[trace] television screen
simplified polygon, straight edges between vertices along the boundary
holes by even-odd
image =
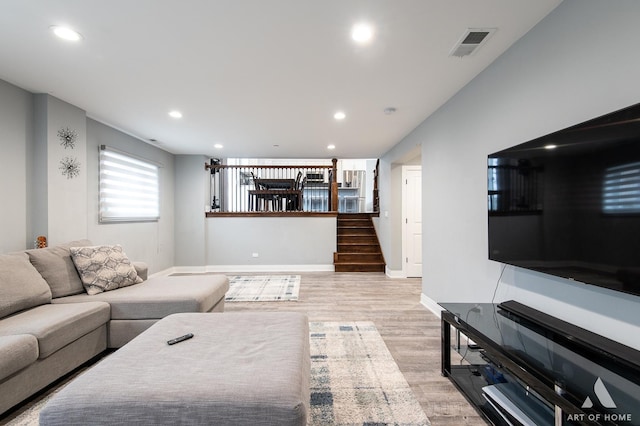
[[[640,103],[624,109],[495,153],[488,156],[488,231],[489,259],[589,284],[640,295]]]

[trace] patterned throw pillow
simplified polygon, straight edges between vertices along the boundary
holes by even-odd
[[[70,250],[72,259],[80,275],[82,283],[89,295],[94,295],[103,292],[139,283],[143,281],[137,274],[135,269],[127,257],[120,245],[111,246],[103,245],[104,246],[71,247]]]

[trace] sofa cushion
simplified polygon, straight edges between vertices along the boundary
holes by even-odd
[[[61,297],[84,292],[84,288],[77,271],[72,261],[69,249],[70,247],[85,246],[91,245],[90,240],[79,240],[56,246],[40,249],[26,250],[31,262],[40,274],[46,281],[51,289],[53,298]]]
[[[0,381],[20,370],[28,366],[37,360],[39,355],[37,339],[31,335],[22,335],[0,336]]]
[[[103,245],[99,246],[71,247],[70,250],[72,259],[80,275],[81,280],[88,294],[93,295],[107,291],[136,284],[141,283],[142,279],[137,276],[136,270],[131,263],[120,245]]]
[[[24,253],[17,253],[19,254],[0,255],[0,318],[7,316],[14,313],[50,302],[52,296],[51,291],[47,283],[33,266],[29,263],[29,257]]]
[[[34,336],[38,339],[39,358],[45,358],[72,342],[107,323],[110,318],[110,309],[108,304],[103,302],[88,302],[84,303],[64,304],[49,304],[39,306],[3,319],[0,323],[0,336],[6,336],[20,334],[29,334]]]
[[[225,275],[190,275],[181,276],[155,277],[140,284],[119,289],[115,291],[101,293],[94,296],[82,295],[76,295],[54,300],[53,303],[73,303],[98,300],[108,302],[111,306],[111,318],[115,320],[160,319],[170,314],[184,312],[209,312],[219,301],[224,299],[225,295],[229,288],[228,279]]]

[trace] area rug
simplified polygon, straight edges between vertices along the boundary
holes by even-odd
[[[301,277],[300,275],[238,275],[229,277],[230,288],[225,297],[225,302],[268,301],[294,301],[298,300]]]
[[[311,380],[310,425],[430,425],[429,421],[374,325],[372,322],[311,322],[310,327],[311,365]]]

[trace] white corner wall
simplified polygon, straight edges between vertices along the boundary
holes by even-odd
[[[595,0],[566,0],[461,91],[400,143],[407,148],[422,143],[423,193],[423,302],[435,309],[434,302],[491,301],[496,291],[495,301],[513,299],[633,347],[640,348],[637,337],[640,320],[634,313],[640,308],[640,298],[557,279],[508,266],[498,286],[502,264],[487,260],[486,159],[488,154],[636,103],[640,101],[640,56],[631,53],[630,48],[640,43],[637,20],[640,15],[640,2],[629,0],[610,2]],[[585,31],[595,36],[585,39]]]

